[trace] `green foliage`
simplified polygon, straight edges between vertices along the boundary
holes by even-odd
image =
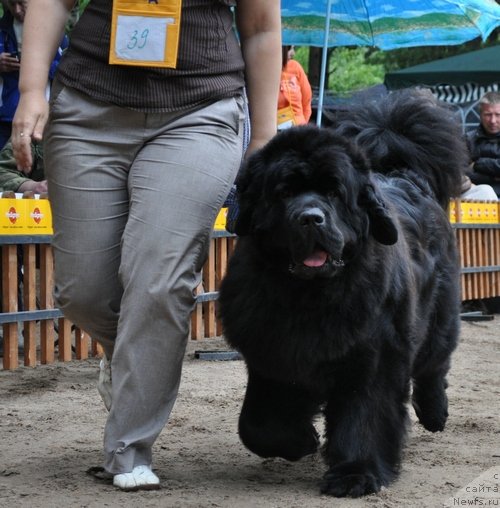
[[[328,89],[338,95],[347,95],[352,92],[383,82],[385,71],[383,63],[372,59],[374,53],[372,49],[364,47],[362,48],[336,48],[329,51]],[[309,67],[309,47],[295,47],[295,58],[302,66],[306,71]]]
[[[328,87],[335,95],[345,95],[383,82],[385,73],[385,69],[383,63],[371,60],[373,59],[373,51],[366,47],[352,48],[345,47],[333,49],[329,60],[328,83]]]
[[[309,48],[304,46],[301,47],[295,46],[295,54],[294,59],[298,61],[305,70],[307,71],[309,63]]]

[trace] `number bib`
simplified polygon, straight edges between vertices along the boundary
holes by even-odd
[[[109,64],[116,64],[138,66],[149,66],[175,68],[177,63],[180,29],[182,0],[113,0],[111,36],[109,59]]]
[[[277,110],[277,130],[282,130],[287,129],[297,124],[296,123],[293,109],[290,105],[288,106]]]

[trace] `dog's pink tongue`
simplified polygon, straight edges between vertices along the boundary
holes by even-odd
[[[327,259],[328,255],[325,251],[321,250],[317,250],[310,256],[303,261],[303,264],[309,267],[319,267],[324,265]]]

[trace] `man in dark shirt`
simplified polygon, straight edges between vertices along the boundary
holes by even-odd
[[[472,182],[476,184],[488,184],[493,187],[498,196],[500,196],[500,92],[487,92],[481,99],[479,104],[480,116],[480,126],[474,131],[468,133],[467,138],[472,162],[470,176]]]
[[[472,162],[469,176],[472,182],[476,184],[488,184],[492,186],[498,196],[500,197],[500,92],[488,92],[481,98],[479,103],[480,119],[480,126],[474,131],[468,133],[467,138]],[[500,313],[500,296],[483,300],[481,305],[484,305],[487,311],[491,313]]]

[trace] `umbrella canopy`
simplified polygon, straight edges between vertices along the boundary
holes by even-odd
[[[281,0],[282,15],[283,43],[290,44],[322,47],[349,46],[373,46],[385,50],[407,47],[434,45],[457,45],[481,36],[484,41],[493,30],[500,25],[500,6],[492,0],[326,0]],[[328,37],[324,37],[326,25]]]
[[[387,73],[385,77],[385,83],[389,89],[395,89],[419,85],[430,86],[443,84],[459,86],[469,83],[474,83],[478,85],[488,85],[494,83],[500,83],[500,45],[437,60]]]

